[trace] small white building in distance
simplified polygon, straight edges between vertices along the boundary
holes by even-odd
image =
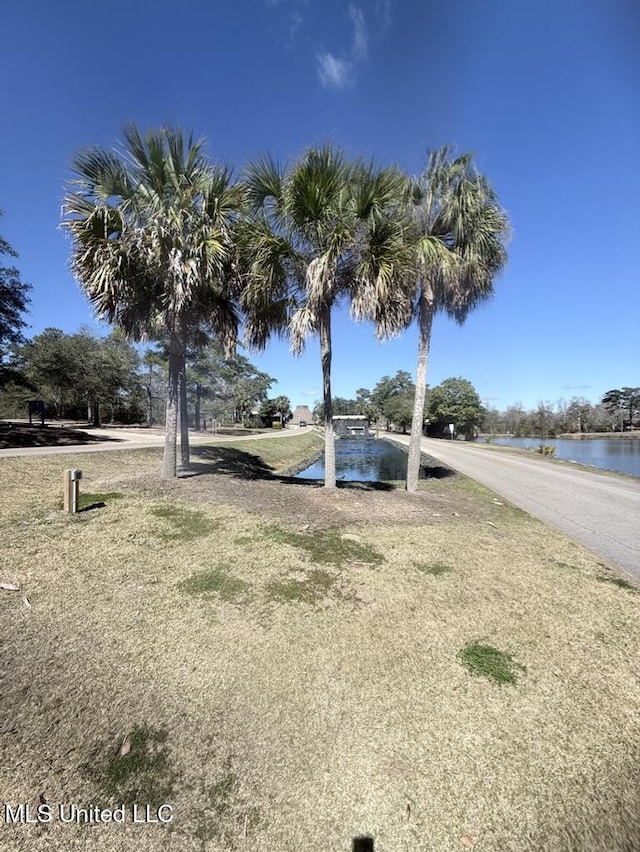
[[[312,413],[308,406],[304,405],[298,405],[295,409],[292,417],[289,423],[295,426],[299,426],[301,421],[310,426],[313,422]]]

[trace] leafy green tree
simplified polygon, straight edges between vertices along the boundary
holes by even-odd
[[[410,373],[400,370],[392,377],[386,376],[382,377],[371,392],[370,401],[373,407],[387,422],[387,430],[392,425],[406,433],[407,428],[411,425],[414,405],[415,389]]]
[[[629,415],[629,427],[633,429],[634,419],[640,412],[640,387],[623,387],[622,389],[627,408]]]
[[[32,287],[21,280],[19,270],[12,266],[0,266],[0,388],[10,381],[24,384],[24,379],[14,363],[9,365],[5,362],[10,351],[24,342],[22,330],[26,327],[26,323],[22,316],[27,311],[30,300],[28,294]],[[12,258],[18,258],[17,253],[4,238],[0,237],[0,256],[5,255]]]
[[[289,398],[283,395],[280,395],[274,399],[274,408],[280,419],[280,423],[283,428],[285,424],[292,416],[291,406]]]
[[[360,388],[356,390],[356,409],[355,413],[367,417],[370,423],[374,422],[378,419],[379,413],[374,404],[373,404],[371,391],[365,388]]]
[[[334,435],[332,426],[333,406],[331,386],[332,341],[331,332],[332,309],[342,299],[349,300],[352,318],[372,320],[382,337],[396,326],[397,300],[389,297],[405,269],[406,251],[400,217],[389,215],[396,207],[404,183],[397,172],[348,161],[330,146],[308,150],[290,169],[284,170],[269,157],[249,166],[246,177],[247,196],[254,215],[244,231],[247,285],[243,293],[243,305],[247,313],[246,335],[252,346],[264,346],[271,333],[289,333],[293,352],[298,354],[311,334],[319,337],[322,375],[325,454],[325,488],[336,488]]]
[[[233,287],[234,225],[243,195],[232,181],[228,169],[211,164],[202,153],[202,143],[186,137],[177,128],[165,127],[142,136],[132,123],[124,128],[124,147],[120,154],[94,146],[78,154],[73,161],[74,178],[65,197],[63,225],[73,239],[71,267],[83,290],[101,318],[122,328],[133,341],[166,336],[169,352],[165,443],[162,476],[169,479],[177,476],[177,432],[180,375],[185,372],[185,356],[190,332],[197,327],[204,327],[217,336],[230,354],[236,342],[238,323]]]
[[[554,413],[549,402],[539,401],[536,408],[533,413],[531,420],[532,424],[533,434],[538,435],[542,438],[554,437],[556,433]]]
[[[614,428],[618,427],[619,431],[623,431],[626,419],[625,415],[628,414],[628,422],[631,429],[633,427],[634,419],[640,411],[640,387],[624,387],[620,389],[615,389],[608,391],[603,395],[602,404],[609,413],[613,415],[614,419]]]
[[[384,414],[387,419],[396,429],[400,429],[404,435],[411,426],[413,415],[413,410],[415,391],[408,390],[393,396],[385,403]]]
[[[281,395],[273,399],[266,399],[262,404],[259,411],[260,416],[266,420],[271,421],[277,418],[282,428],[292,415],[290,401],[286,396]]]
[[[448,147],[443,146],[430,154],[424,174],[408,183],[407,198],[414,224],[413,241],[414,276],[415,282],[411,316],[417,318],[418,332],[418,352],[416,372],[416,389],[407,474],[407,491],[417,491],[423,430],[422,417],[433,319],[436,313],[444,312],[461,324],[476,306],[493,295],[493,281],[506,263],[505,244],[508,232],[508,222],[487,179],[478,173],[469,153],[453,158]]]
[[[332,398],[332,404],[333,416],[350,416],[363,414],[362,407],[357,399],[350,399],[337,396]],[[313,410],[313,416],[314,422],[320,423],[324,423],[324,405],[322,401],[318,401]]]
[[[453,423],[456,433],[464,434],[467,440],[472,440],[476,435],[476,431],[482,422],[485,412],[480,399],[471,382],[460,377],[445,379],[441,384],[430,390],[428,410],[431,427],[437,434],[449,434],[449,424]]]
[[[48,328],[21,347],[21,355],[24,373],[32,387],[45,402],[48,411],[53,412],[57,418],[68,417],[79,419],[85,416],[94,425],[100,425],[100,408],[105,405],[109,407],[111,421],[117,418],[130,422],[141,414],[142,396],[138,373],[139,357],[134,348],[120,335],[115,333],[106,338],[99,338],[85,330],[69,335],[58,329]]]
[[[246,419],[267,400],[269,388],[276,380],[256,367],[247,357],[237,353],[231,357],[226,357],[223,347],[215,341],[204,348],[191,350],[188,354],[187,365],[187,384],[191,400],[194,405],[194,417],[196,428],[199,428],[199,419],[203,410],[212,416],[238,423]]]
[[[47,411],[53,412],[57,419],[64,417],[71,399],[75,397],[74,408],[77,404],[78,385],[82,378],[82,368],[69,335],[65,335],[60,329],[46,328],[43,332],[26,343],[21,351],[25,373],[34,386],[38,389],[38,394],[45,402]],[[86,412],[87,400],[83,399],[83,403]]]

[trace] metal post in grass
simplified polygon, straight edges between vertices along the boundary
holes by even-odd
[[[78,469],[67,469],[64,475],[64,484],[63,501],[64,511],[70,513],[74,514],[78,511],[79,505],[79,483],[82,478],[82,471]]]

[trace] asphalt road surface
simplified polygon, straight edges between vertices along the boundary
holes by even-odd
[[[537,457],[528,458],[518,454],[445,440],[422,439],[422,451],[485,485],[508,500],[513,504],[561,531],[602,558],[640,579],[640,481],[558,465]],[[393,436],[394,440],[408,445],[408,437]]]

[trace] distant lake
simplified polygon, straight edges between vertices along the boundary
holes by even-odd
[[[540,443],[556,447],[555,458],[572,461],[602,469],[615,471],[640,477],[640,437],[628,439],[580,439],[496,438],[491,442],[497,445],[525,448],[540,446]],[[485,444],[484,438],[479,438],[476,443]]]
[[[358,439],[337,439],[335,443],[336,453],[336,478],[341,481],[366,482],[405,480],[407,465],[407,453],[399,447],[385,440],[360,438]],[[324,454],[320,459],[298,474],[296,478],[324,480],[325,473]]]

